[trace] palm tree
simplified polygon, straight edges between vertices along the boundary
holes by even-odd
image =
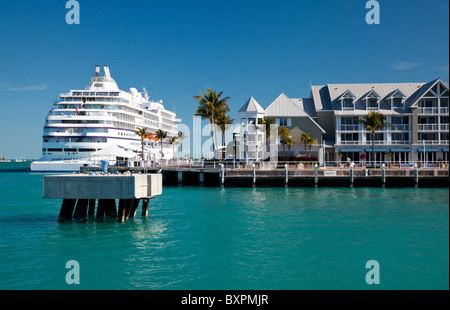
[[[311,153],[312,145],[317,144],[317,142],[316,138],[312,137],[311,136],[309,140],[308,138],[307,144],[309,148],[309,156],[311,156]]]
[[[279,127],[278,130],[278,136],[281,138],[283,146],[283,154],[285,151],[284,146],[286,143],[286,139],[289,135],[289,130],[285,127]]]
[[[159,129],[156,133],[155,135],[158,140],[160,141],[161,151],[161,160],[163,156],[163,141],[167,136],[167,132],[161,129]]]
[[[379,112],[375,111],[372,111],[368,113],[368,115],[362,117],[364,118],[360,119],[361,124],[362,123],[366,130],[371,132],[372,140],[372,161],[374,164],[375,155],[374,157],[375,151],[374,152],[375,147],[375,134],[377,130],[381,130],[385,128],[387,126],[392,126],[390,123],[386,122],[386,116]]]
[[[170,137],[168,141],[170,145],[171,143],[173,150],[173,160],[175,157],[175,152],[174,145],[176,144],[178,137],[172,136],[174,137]]]
[[[220,113],[216,118],[216,123],[219,127],[221,129],[222,135],[222,159],[225,159],[225,133],[227,125],[232,124],[234,120],[230,116],[226,116],[225,111],[224,113]]]
[[[151,133],[147,130],[149,129],[144,127],[142,128],[138,127],[135,129],[137,129],[134,133],[140,137],[141,141],[141,145],[142,149],[141,150],[141,155],[143,161],[144,159],[144,139],[146,139]]]
[[[309,142],[311,138],[310,134],[306,132],[302,132],[301,137],[301,141],[303,142],[306,155],[308,156],[306,148],[307,148],[308,142]]]
[[[392,126],[390,123],[386,122],[386,115],[376,111],[371,111],[361,119],[359,120],[363,125],[366,130],[371,132],[372,136],[372,162],[375,163],[375,133],[377,130],[381,130],[385,128],[387,126]]]
[[[220,99],[223,94],[223,92],[216,93],[216,90],[212,91],[211,89],[207,88],[208,94],[201,92],[202,96],[193,96],[199,103],[196,111],[195,116],[199,116],[210,121],[211,127],[211,134],[213,145],[213,152],[215,157],[216,155],[217,135],[214,134],[215,128],[215,119],[219,114],[230,111],[227,101],[231,98],[227,97]],[[213,140],[216,139],[216,141]]]
[[[285,142],[288,146],[288,151],[290,154],[290,150],[291,146],[293,146],[295,143],[295,139],[293,137],[289,136],[284,139]]]
[[[178,131],[178,137],[176,137],[180,140],[181,148],[181,153],[183,152],[182,145],[183,147],[182,142],[186,137],[185,133],[181,131]]]
[[[269,151],[270,143],[270,126],[273,124],[275,124],[275,119],[273,118],[267,117],[263,117],[263,119],[259,121],[259,124],[264,124],[265,126],[266,137],[266,141],[267,151]]]

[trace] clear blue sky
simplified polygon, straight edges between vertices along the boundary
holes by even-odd
[[[290,97],[308,97],[310,84],[374,82],[426,82],[439,77],[449,81],[449,4],[447,0],[416,1],[380,1],[381,25],[366,25],[366,1],[283,1],[250,0],[206,1],[130,1],[80,0],[80,25],[68,25],[65,21],[66,12],[65,1],[31,1],[17,0],[0,2],[0,149],[5,157],[14,158],[25,155],[29,158],[40,158],[44,119],[55,97],[72,89],[83,88],[93,74],[94,65],[109,65],[112,75],[122,89],[147,87],[151,97],[164,100],[166,108],[175,110],[187,125],[191,125],[196,106],[193,96],[208,87],[222,91],[230,97],[231,117],[237,117],[237,112],[250,96],[255,97],[263,107],[267,107],[282,91]]]

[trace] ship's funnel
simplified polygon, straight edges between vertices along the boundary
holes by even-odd
[[[100,67],[96,65],[95,68],[95,77],[98,77],[100,73]]]
[[[106,76],[104,77],[111,78],[110,71],[109,72],[109,67],[105,66],[103,66],[105,75]]]

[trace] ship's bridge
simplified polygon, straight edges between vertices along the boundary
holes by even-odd
[[[99,90],[116,91],[120,91],[118,86],[114,79],[112,78],[110,74],[109,67],[105,66],[103,66],[104,70],[104,76],[99,76],[100,72],[100,67],[96,65],[95,70],[95,76],[91,78],[89,82],[85,88],[85,90],[90,90],[94,91]]]

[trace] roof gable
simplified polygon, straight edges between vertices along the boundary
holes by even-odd
[[[411,107],[417,107],[417,105],[421,98],[430,93],[432,95],[438,97],[445,95],[446,91],[448,94],[449,87],[448,85],[439,78],[423,85],[408,101],[408,106]],[[440,90],[436,92],[437,88],[438,89]]]
[[[398,89],[397,89],[386,99],[401,98],[403,99],[406,98],[406,95]]]
[[[267,116],[276,117],[308,117],[309,115],[297,104],[289,98],[283,93],[278,97],[267,107],[265,111]]]
[[[250,112],[265,113],[265,111],[257,101],[252,97],[241,107],[242,108],[238,111],[241,113],[246,112]]]
[[[361,100],[370,99],[381,99],[381,96],[376,92],[374,88],[370,90]]]
[[[340,99],[351,99],[355,100],[356,98],[356,97],[348,88],[340,97]]]

